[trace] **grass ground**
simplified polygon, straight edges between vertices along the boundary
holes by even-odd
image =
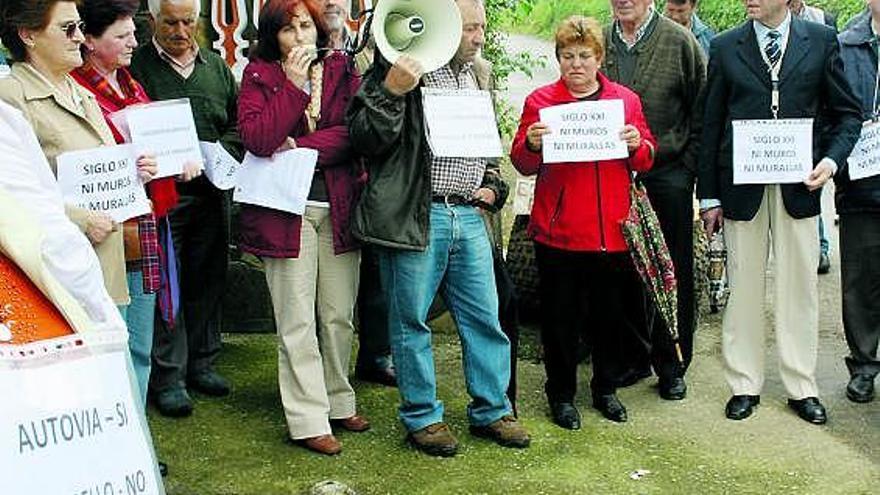
[[[865,424],[819,428],[803,423],[786,410],[781,399],[767,396],[757,416],[740,424],[724,420],[721,411],[727,393],[718,377],[717,317],[704,323],[702,340],[690,379],[691,392],[686,402],[666,403],[658,399],[650,380],[620,392],[630,411],[631,421],[621,426],[603,420],[586,405],[588,370],[584,370],[578,402],[584,416],[584,428],[577,432],[565,431],[549,423],[542,391],[543,367],[529,358],[520,363],[520,414],[533,436],[533,447],[523,451],[504,449],[468,435],[465,411],[467,400],[461,373],[459,350],[452,323],[445,317],[435,323],[435,343],[440,397],[446,402],[447,418],[463,445],[459,455],[451,459],[430,458],[404,445],[404,431],[396,418],[397,390],[356,382],[360,410],[372,420],[373,430],[363,434],[341,433],[344,451],[336,458],[322,457],[285,443],[285,430],[276,383],[275,337],[229,335],[218,368],[233,380],[236,389],[228,400],[198,399],[194,416],[181,420],[165,419],[151,411],[151,424],[159,456],[172,468],[167,483],[169,495],[261,495],[302,493],[317,482],[330,479],[345,483],[361,494],[518,494],[599,493],[624,494],[683,493],[722,494],[740,493],[875,494],[880,473],[879,414],[864,416]],[[651,472],[638,481],[629,475],[640,468]],[[831,414],[858,414],[858,409],[843,413],[838,406]],[[533,342],[534,334],[524,339]]]

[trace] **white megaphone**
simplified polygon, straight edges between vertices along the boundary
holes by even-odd
[[[380,0],[374,11],[372,21],[372,34],[381,53],[392,64],[402,55],[406,55],[420,62],[425,73],[436,70],[448,63],[454,56],[459,46],[462,32],[461,14],[454,0]]]

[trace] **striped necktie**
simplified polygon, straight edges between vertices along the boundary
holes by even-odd
[[[768,41],[764,48],[764,52],[771,68],[775,68],[782,55],[781,48],[778,41],[781,35],[778,31],[772,30],[767,35]]]

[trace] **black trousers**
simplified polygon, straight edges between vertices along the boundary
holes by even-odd
[[[657,215],[675,267],[678,291],[678,324],[679,342],[684,363],[679,363],[671,337],[660,315],[653,311],[653,317],[647,318],[645,324],[638,325],[636,335],[631,336],[631,345],[634,350],[627,371],[647,369],[650,364],[661,381],[684,375],[692,359],[695,318],[693,229],[694,211],[693,204],[694,178],[692,173],[677,164],[656,171],[642,179],[653,207]]]
[[[156,316],[152,356],[151,388],[156,392],[175,387],[184,387],[187,376],[211,369],[221,348],[221,304],[224,293],[228,261],[229,229],[228,195],[217,189],[197,196],[180,194],[180,203],[169,215],[178,268],[180,288],[180,306],[174,328],[169,328],[157,312]]]
[[[390,352],[390,340],[388,326],[387,299],[381,285],[378,262],[373,246],[366,244],[361,247],[360,283],[357,303],[358,313],[358,333],[359,347],[356,368],[365,372],[372,370],[385,368],[391,365]]]
[[[593,395],[613,393],[624,363],[624,356],[629,352],[624,337],[635,332],[635,322],[628,315],[644,312],[643,300],[637,274],[627,253],[571,252],[536,243],[536,260],[539,273],[542,316],[541,334],[544,348],[544,361],[547,378],[545,392],[550,402],[573,402],[576,391],[578,357],[578,344],[583,332],[587,332],[593,347],[593,374],[591,385]]]
[[[880,371],[880,360],[878,360],[878,344],[880,338],[880,270],[880,213],[840,213],[840,237],[842,288],[842,307],[844,331],[850,354],[845,361],[851,374],[866,374],[875,377]]]

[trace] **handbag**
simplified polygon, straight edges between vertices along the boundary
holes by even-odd
[[[140,237],[139,224],[137,219],[132,219],[123,223],[123,236],[125,260],[127,262],[139,261],[142,257]]]

